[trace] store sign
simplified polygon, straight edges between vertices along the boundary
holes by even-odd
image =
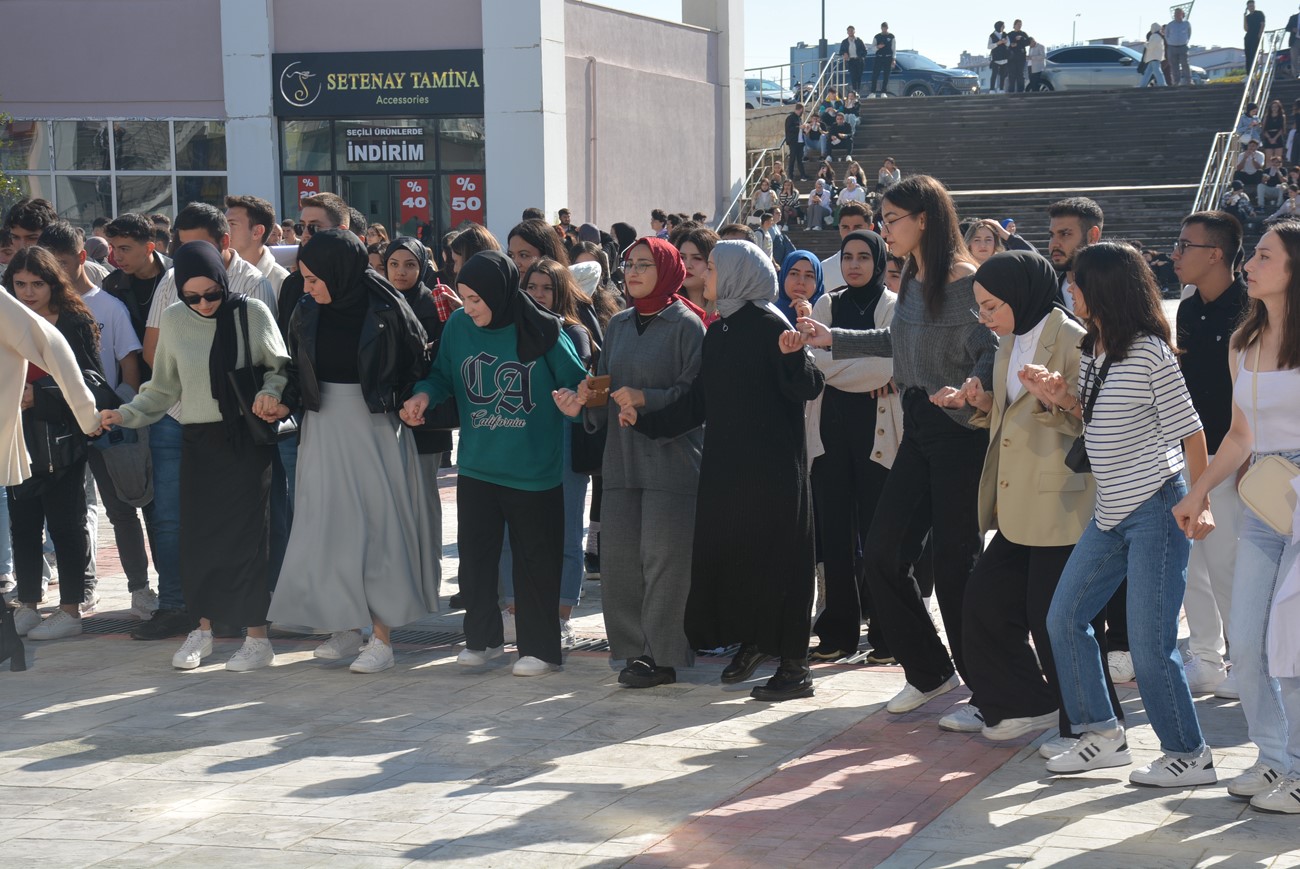
[[[483,111],[483,59],[482,50],[443,50],[433,51],[273,54],[273,97],[277,117],[348,117],[450,115],[481,115]]]
[[[399,224],[405,225],[409,221],[430,222],[432,213],[430,193],[432,184],[429,178],[406,178],[397,180],[400,199]]]
[[[421,128],[407,127],[384,128],[378,127],[347,128],[345,159],[349,164],[382,163],[423,163],[426,158],[425,139]]]
[[[484,176],[480,174],[455,174],[450,176],[450,226],[455,227],[467,220],[479,224],[484,224]]]
[[[321,192],[319,176],[304,176],[300,175],[298,178],[298,199],[300,203],[304,199],[314,196]]]

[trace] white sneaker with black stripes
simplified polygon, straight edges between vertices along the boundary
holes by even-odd
[[[1049,759],[1046,764],[1047,771],[1054,774],[1064,774],[1082,772],[1090,770],[1128,765],[1132,762],[1123,727],[1117,727],[1113,733],[1094,732],[1086,732],[1065,752]]]
[[[1135,785],[1174,788],[1217,783],[1217,774],[1214,768],[1212,753],[1208,745],[1203,745],[1197,754],[1191,757],[1178,757],[1167,754],[1163,755],[1153,763],[1133,771],[1130,775],[1130,782]]]
[[[1280,774],[1266,763],[1258,762],[1251,767],[1227,782],[1227,790],[1231,796],[1248,799],[1258,794],[1269,792],[1275,787],[1281,778]]]

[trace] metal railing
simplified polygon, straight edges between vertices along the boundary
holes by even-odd
[[[833,55],[823,60],[819,59],[746,69],[744,73],[746,84],[746,105],[754,108],[777,107],[808,99],[813,95],[822,93],[830,71],[837,61],[837,56]],[[755,80],[759,83],[757,89],[751,89],[748,83]]]
[[[1266,33],[1255,56],[1251,61],[1244,83],[1242,96],[1233,119],[1233,129],[1217,133],[1205,165],[1193,206],[1193,211],[1217,209],[1225,192],[1230,188],[1235,172],[1239,140],[1236,127],[1248,104],[1266,105],[1275,75],[1278,54],[1289,36],[1286,30],[1278,29]]]
[[[736,195],[721,216],[717,223],[719,227],[731,222],[742,222],[746,214],[746,209],[752,204],[753,194],[762,178],[767,176],[768,157],[774,153],[779,157],[781,151],[771,148],[756,151],[749,151],[748,155],[758,154],[753,158],[751,166]]]

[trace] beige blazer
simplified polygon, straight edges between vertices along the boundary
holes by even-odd
[[[28,362],[32,362],[53,376],[84,432],[88,434],[99,429],[99,418],[93,395],[86,385],[70,346],[53,325],[30,310],[6,290],[0,288],[0,439],[1,485],[11,486],[20,484],[30,476],[30,459],[25,448],[20,409]]]
[[[1082,422],[1068,413],[1044,410],[1040,402],[1026,390],[1007,407],[1007,374],[1015,339],[1012,334],[1001,339],[995,358],[992,408],[988,414],[976,412],[971,419],[972,425],[989,428],[990,438],[979,489],[979,517],[982,533],[997,529],[1012,543],[1029,546],[1064,546],[1076,544],[1094,511],[1095,483],[1091,474],[1075,474],[1063,462],[1075,438],[1082,433]],[[1079,345],[1085,330],[1059,309],[1054,309],[1048,316],[1032,361],[1064,375],[1073,394],[1078,395]]]

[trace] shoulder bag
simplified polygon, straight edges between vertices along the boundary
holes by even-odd
[[[1276,532],[1288,538],[1292,535],[1297,497],[1292,482],[1300,473],[1300,467],[1278,455],[1259,456],[1252,450],[1252,463],[1239,485],[1239,495],[1243,503]],[[1252,432],[1257,442],[1259,431],[1257,420],[1257,386],[1262,342],[1256,341],[1255,368],[1252,372]]]
[[[1080,392],[1083,403],[1083,419],[1085,426],[1091,422],[1093,409],[1111,365],[1112,359],[1108,357],[1094,381],[1092,376],[1096,358],[1090,361]],[[1063,461],[1069,469],[1077,473],[1090,473],[1091,467],[1086,448],[1086,433],[1078,435]],[[1082,397],[1086,387],[1087,393],[1086,400]]]
[[[272,423],[264,420],[252,412],[252,405],[257,394],[261,390],[267,368],[252,364],[253,357],[249,334],[247,304],[240,306],[241,327],[245,351],[250,365],[226,373],[236,397],[241,417],[245,422],[252,442],[259,446],[274,445],[289,438],[298,432],[298,423],[291,415]]]

